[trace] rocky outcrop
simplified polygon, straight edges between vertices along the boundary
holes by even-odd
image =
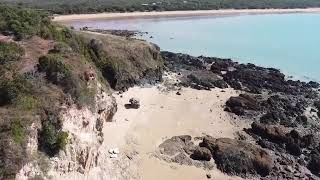
[[[162,81],[163,64],[163,60],[160,55],[159,48],[155,45],[142,41],[134,39],[129,40],[125,38],[111,35],[100,35],[86,34],[86,33],[82,35],[85,36],[89,42],[89,46],[92,50],[91,56],[93,60],[97,66],[101,71],[103,76],[109,83],[112,88],[116,90],[125,90],[135,85],[148,83],[151,84]]]
[[[294,129],[290,129],[283,126],[275,125],[269,125],[257,123],[252,123],[251,128],[247,132],[257,139],[257,143],[261,146],[270,150],[274,153],[277,160],[275,164],[275,168],[272,170],[272,174],[275,175],[284,174],[287,179],[293,176],[289,173],[296,172],[295,176],[301,178],[310,177],[311,173],[306,170],[302,170],[306,167],[312,172],[316,175],[319,175],[319,153],[318,140],[314,134],[306,134],[302,135],[301,133]],[[291,170],[287,167],[295,167],[297,170]],[[285,169],[286,172],[282,171]]]
[[[243,119],[255,122],[250,129],[245,131],[255,139],[258,145],[253,145],[247,142],[227,139],[223,139],[205,138],[201,144],[201,149],[197,147],[192,149],[191,158],[205,161],[209,159],[208,148],[220,169],[225,172],[238,175],[245,176],[254,174],[262,176],[266,176],[265,179],[271,179],[275,177],[286,179],[300,178],[299,179],[314,177],[309,169],[315,174],[319,173],[317,166],[319,152],[316,148],[319,140],[319,122],[320,112],[319,93],[317,89],[319,88],[319,83],[311,81],[307,82],[288,80],[283,73],[276,69],[272,68],[265,68],[250,64],[240,64],[229,59],[225,59],[206,57],[201,56],[197,57],[178,53],[162,52],[166,67],[168,71],[178,74],[178,85],[201,89],[209,90],[216,87],[223,88],[231,87],[237,90],[241,90],[241,95],[235,97],[231,97],[226,103],[225,110],[240,116]]]
[[[252,123],[251,128],[251,132],[255,134],[274,143],[279,144],[284,144],[286,148],[287,151],[291,154],[296,156],[300,156],[302,153],[302,149],[312,147],[310,148],[315,148],[316,144],[314,135],[310,134],[304,135],[306,136],[301,136],[300,133],[295,130],[293,130],[289,131],[289,130],[282,126],[259,124],[261,123]]]
[[[40,168],[40,161],[36,160],[25,165],[17,176],[18,179],[31,178],[38,176],[52,176],[56,177],[65,175],[74,172],[82,174],[88,173],[91,168],[98,166],[97,158],[100,156],[100,148],[103,141],[103,135],[102,130],[105,122],[111,121],[113,116],[117,110],[117,106],[114,97],[108,94],[103,87],[98,82],[96,91],[95,102],[96,102],[94,110],[84,107],[80,109],[75,105],[63,107],[60,113],[60,117],[62,122],[62,130],[68,133],[68,143],[63,151],[60,151],[58,155],[47,160],[49,168],[47,174],[44,174]]]
[[[171,163],[175,163],[183,165],[194,166],[206,169],[211,169],[214,167],[212,161],[210,161],[212,156],[210,151],[208,149],[199,147],[195,145],[193,140],[191,136],[187,135],[184,135],[180,136],[175,136],[171,138],[166,140],[162,143],[159,146],[159,153],[155,156],[167,162]]]
[[[308,168],[316,175],[320,176],[320,155],[318,154],[312,154],[311,157],[311,159],[308,165]]]
[[[210,150],[212,154],[219,169],[224,172],[232,175],[236,175],[245,176],[255,174],[259,174],[262,176],[268,175],[272,168],[273,164],[272,158],[267,152],[256,146],[246,142],[242,141],[225,138],[221,138],[217,139],[210,137],[205,137],[203,141],[199,146],[204,147]]]
[[[296,127],[300,125],[307,126],[309,123],[309,119],[305,114],[308,107],[312,106],[312,100],[305,98],[301,96],[281,95],[277,94],[273,95],[259,95],[245,94],[241,94],[236,97],[231,97],[226,103],[225,110],[229,112],[235,113],[237,115],[249,117],[259,121],[265,124],[278,124],[283,125],[287,127]]]
[[[105,122],[111,121],[113,116],[117,110],[117,106],[114,98],[110,95],[105,92],[101,85],[98,84],[96,98],[96,110],[97,111],[93,112],[88,109],[80,109],[74,108],[68,109],[60,114],[63,120],[63,125],[62,129],[68,133],[70,137],[69,142],[64,151],[60,152],[59,156],[53,159],[54,164],[53,171],[68,173],[67,172],[77,171],[84,174],[94,167],[98,165],[95,160],[99,155],[99,149],[103,141],[103,135],[102,130]]]
[[[227,138],[222,138],[216,139],[209,136],[205,136],[199,146],[193,143],[191,136],[176,136],[165,141],[159,146],[160,150],[160,158],[169,162],[173,162],[186,165],[192,165],[205,168],[212,167],[210,164],[212,158],[214,159],[219,169],[224,172],[233,175],[239,175],[245,177],[257,174],[263,176],[268,175],[273,166],[273,159],[268,153],[257,146],[246,142]]]
[[[299,81],[287,80],[285,79],[285,75],[278,70],[273,68],[264,68],[256,66],[252,64],[234,64],[233,66],[234,70],[230,71],[223,75],[225,81],[229,83],[233,87],[237,89],[245,90],[254,93],[262,93],[264,89],[273,92],[283,92],[289,94],[296,94],[294,95],[310,92],[312,91],[311,88],[316,86],[319,87],[319,85],[314,85],[314,82],[307,83]],[[237,85],[233,85],[232,81],[233,82],[237,82],[241,83],[241,88]]]
[[[212,157],[212,155],[209,149],[208,149],[204,147],[197,147],[191,155],[190,157],[195,160],[210,161]]]
[[[129,104],[125,104],[125,107],[128,109],[136,109],[140,108],[140,101],[138,99],[132,98],[129,100]]]
[[[165,140],[162,144],[159,145],[160,151],[162,154],[166,154],[167,155],[172,156],[185,151],[189,152],[189,149],[193,149],[194,143],[193,145],[192,138],[192,137],[188,135],[185,135],[181,136],[175,136],[170,139]]]
[[[311,81],[307,83],[299,81],[288,80],[284,77],[286,76],[278,70],[273,68],[265,68],[257,66],[253,64],[240,64],[229,59],[225,59],[210,57],[204,57],[202,56],[196,57],[185,54],[166,52],[161,53],[165,60],[165,64],[168,70],[175,72],[183,72],[185,77],[192,73],[196,71],[200,71],[208,73],[209,70],[214,74],[220,76],[223,81],[231,87],[235,89],[246,91],[252,93],[259,94],[265,91],[275,92],[282,92],[286,94],[299,95],[304,95],[309,98],[314,96],[313,88],[319,88],[319,83]],[[226,86],[220,86],[223,87],[228,87]]]
[[[129,30],[113,30],[97,29],[90,29],[87,27],[83,27],[82,30],[85,30],[91,32],[95,32],[103,34],[109,34],[117,36],[123,36],[121,37],[131,38],[135,36],[141,36],[145,34],[148,34],[148,32],[135,31]]]
[[[216,87],[223,89],[228,87],[227,83],[223,81],[220,77],[213,73],[206,71],[197,71],[190,73],[184,80],[183,78],[182,84],[185,86],[200,90],[204,89],[205,90],[209,90]]]
[[[160,52],[165,61],[165,65],[168,71],[177,72],[181,75],[180,78],[180,85],[187,87],[189,87],[200,90],[209,90],[216,87],[219,88],[227,88],[228,84],[224,81],[220,75],[207,70],[211,64],[217,58],[210,58],[200,57],[198,58],[191,56],[183,54],[179,54],[168,52]]]
[[[225,110],[229,112],[235,113],[237,115],[244,115],[246,110],[258,110],[259,108],[259,106],[257,100],[253,97],[247,94],[241,94],[237,97],[232,97],[226,102],[226,106]]]

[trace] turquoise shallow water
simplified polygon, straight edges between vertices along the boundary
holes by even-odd
[[[87,26],[91,28],[110,29],[122,29],[137,30],[149,32],[149,34],[142,37],[142,38],[157,44],[164,50],[176,52],[188,53],[196,56],[200,55],[221,57],[228,58],[244,63],[254,63],[262,66],[279,68],[287,74],[300,79],[320,81],[320,14],[274,14],[270,15],[247,15],[228,17],[205,17],[183,18],[165,18],[143,19],[115,20],[75,21],[70,24],[76,28]]]

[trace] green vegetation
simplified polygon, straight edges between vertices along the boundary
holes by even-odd
[[[39,60],[38,70],[42,72],[45,72],[46,74],[47,79],[55,84],[58,84],[63,85],[68,82],[69,78],[70,80],[71,73],[70,69],[64,64],[62,55],[61,54],[57,54],[53,53],[55,54],[49,54],[45,56],[40,57]]]
[[[24,94],[19,96],[13,101],[13,105],[19,109],[24,110],[30,110],[28,111],[36,109],[39,105],[39,101],[34,97],[33,96]]]
[[[28,139],[33,135],[38,134],[38,149],[46,155],[53,156],[66,147],[68,140],[68,133],[63,131],[60,117],[61,105],[76,105],[80,108],[85,107],[95,110],[96,81],[90,78],[96,79],[103,85],[110,88],[109,84],[113,84],[112,88],[124,89],[137,83],[139,78],[156,73],[160,76],[162,64],[161,58],[155,48],[142,41],[111,36],[101,36],[72,31],[65,27],[52,23],[47,13],[39,10],[25,9],[17,7],[7,7],[0,4],[0,35],[14,37],[12,42],[0,43],[0,153],[0,179],[9,179],[15,176],[16,172],[20,170],[23,165],[30,161],[30,157],[25,147]]]
[[[97,0],[93,1],[83,0],[74,0],[70,1],[62,0],[2,0],[2,2],[7,3],[48,10],[60,14],[83,13],[110,12],[140,11],[161,11],[184,10],[194,10],[221,9],[232,8],[239,9],[266,8],[297,8],[316,7],[320,7],[320,3],[319,0]]]
[[[16,61],[20,60],[20,59],[24,54],[24,50],[17,44],[13,42],[8,42],[10,43],[0,43],[0,65],[4,65],[4,64],[9,62],[12,61]]]
[[[4,79],[0,79],[0,94],[1,98],[0,101],[0,105],[17,104],[19,104],[19,100],[24,100],[20,97],[31,96],[32,94],[32,86],[23,76],[19,75],[15,75],[12,80]]]
[[[42,130],[39,135],[39,142],[43,151],[47,153],[48,155],[53,156],[59,152],[59,150],[63,150],[65,147],[67,143],[68,135],[68,133],[58,130],[59,128],[56,127],[51,121],[47,121],[42,129]]]
[[[31,105],[26,102],[27,99],[21,97],[29,97],[31,94],[31,89],[32,85],[27,81],[23,75],[17,75],[14,68],[12,65],[13,62],[17,62],[24,54],[24,49],[17,44],[13,42],[8,43],[0,43],[0,94],[1,98],[0,101],[0,105],[13,104],[15,103],[20,104],[19,102],[20,100],[25,102],[24,105],[29,106]]]
[[[16,39],[19,40],[35,35],[37,35],[45,39],[49,39],[60,40],[65,36],[65,32],[67,28],[63,28],[57,25],[53,24],[50,19],[49,14],[44,11],[40,11],[31,9],[26,9],[19,7],[15,7],[0,5],[0,32],[10,35],[11,34],[15,35]]]
[[[20,119],[14,119],[11,123],[10,125],[11,133],[13,137],[13,140],[17,143],[21,144],[24,140],[26,135],[25,134],[25,130]]]
[[[8,33],[13,33],[19,38],[30,35],[34,35],[38,34],[40,29],[48,24],[48,19],[43,18],[46,16],[42,13],[37,12],[39,11],[29,10],[24,10],[20,8],[14,8],[6,6],[0,6],[0,31]]]
[[[94,96],[95,95],[94,90],[88,88],[86,82],[78,74],[74,73],[73,68],[69,65],[67,63],[65,59],[62,54],[58,53],[51,53],[47,55],[40,57],[39,60],[38,70],[41,72],[45,72],[47,79],[51,82],[55,84],[60,86],[64,91],[72,96],[79,107],[87,106],[89,107],[93,107],[95,101]],[[74,63],[73,61],[69,63]]]

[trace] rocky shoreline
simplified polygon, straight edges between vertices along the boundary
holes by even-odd
[[[320,114],[320,108],[319,83],[311,81],[305,82],[286,79],[285,75],[276,69],[259,67],[252,64],[241,64],[228,59],[224,59],[208,57],[194,57],[189,55],[169,52],[161,52],[165,62],[166,71],[177,73],[179,81],[174,85],[203,90],[209,90],[213,88],[233,88],[241,92],[240,96],[232,97],[225,103],[225,110],[238,116],[242,119],[252,121],[251,127],[240,132],[250,136],[241,136],[237,139],[217,138],[208,136],[200,137],[203,141],[197,144],[192,143],[192,139],[199,138],[185,135],[171,138],[159,146],[162,150],[161,157],[166,160],[168,156],[177,153],[179,155],[171,157],[171,161],[184,164],[192,159],[202,162],[208,162],[213,158],[218,168],[227,174],[250,178],[273,179],[320,179],[320,146],[319,142]],[[188,163],[194,165],[199,163]]]
[[[148,32],[144,32],[131,30],[118,30],[112,29],[108,30],[104,29],[93,29],[86,27],[82,27],[84,28],[80,28],[80,30],[85,31],[98,33],[103,34],[109,34],[113,35],[118,36],[129,38],[131,38],[137,36],[143,36],[144,34],[148,34]]]

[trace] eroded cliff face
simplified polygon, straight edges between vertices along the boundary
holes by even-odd
[[[112,118],[118,108],[114,97],[107,93],[101,84],[97,84],[95,99],[96,103],[93,111],[86,107],[78,109],[76,105],[67,106],[63,106],[60,115],[62,122],[62,130],[68,133],[68,143],[66,146],[65,150],[59,152],[58,156],[48,159],[44,159],[47,157],[38,158],[24,166],[19,172],[16,177],[16,179],[29,179],[39,176],[45,179],[50,178],[58,178],[74,173],[80,176],[84,176],[93,168],[98,166],[98,160],[101,153],[101,146],[103,142],[103,135],[102,131],[103,127],[107,121],[112,121]],[[34,136],[30,136],[29,145],[29,152],[36,153],[38,145],[36,133]],[[47,169],[44,169],[44,162]]]

